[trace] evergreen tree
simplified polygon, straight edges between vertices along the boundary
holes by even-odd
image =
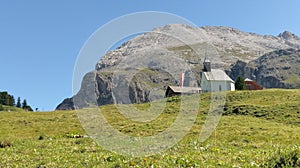
[[[24,99],[22,104],[22,108],[27,111],[33,111],[33,109],[31,108],[32,107],[28,105],[26,99]]]
[[[5,105],[6,105],[6,96],[7,92],[0,92],[0,104]]]
[[[20,97],[18,97],[16,107],[21,108],[21,101]]]
[[[11,106],[15,106],[19,108],[22,108],[28,111],[33,111],[32,109],[27,103],[26,99],[23,100],[22,105],[21,102],[20,96],[19,98],[18,96],[17,103],[15,103],[15,100],[13,95],[8,94],[8,92],[0,92],[0,105]]]
[[[235,84],[235,89],[238,90],[246,90],[246,85],[244,80],[243,77],[239,76],[236,81]]]
[[[23,109],[27,108],[28,104],[27,106],[27,102],[25,98],[22,103],[22,107]]]
[[[13,95],[10,96],[9,106],[15,106],[15,99]]]
[[[0,104],[10,106],[14,106],[15,102],[15,100],[13,96],[9,94],[7,93],[9,92],[0,92]]]

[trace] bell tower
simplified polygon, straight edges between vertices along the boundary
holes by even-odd
[[[203,72],[211,72],[211,62],[206,58],[205,57],[203,64]]]

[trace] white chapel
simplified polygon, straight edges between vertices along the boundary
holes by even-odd
[[[211,69],[211,63],[206,57],[203,63],[203,72],[201,76],[201,88],[203,92],[213,92],[230,91],[234,91],[235,89],[235,83],[223,70],[217,69]]]

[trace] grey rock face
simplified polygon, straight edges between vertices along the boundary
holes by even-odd
[[[57,106],[56,110],[65,110],[78,109],[86,107],[97,106],[116,103],[117,104],[125,104],[138,103],[149,102],[154,100],[163,98],[166,86],[176,84],[178,81],[172,77],[169,73],[162,70],[156,69],[144,69],[135,74],[131,79],[126,77],[127,72],[117,76],[111,72],[97,71],[93,71],[85,75],[83,79],[82,86],[79,92],[71,98],[65,99],[61,104]]]
[[[289,49],[300,50],[300,38],[289,32],[285,31],[277,36],[265,35],[243,32],[233,28],[222,26],[208,26],[197,28],[179,24],[175,24],[156,28],[149,32],[139,35],[128,41],[115,50],[108,52],[96,63],[95,70],[85,75],[83,79],[80,91],[70,99],[64,100],[56,109],[70,109],[115,103],[139,103],[151,101],[162,97],[165,88],[169,85],[178,85],[180,71],[188,70],[197,81],[187,82],[191,86],[198,86],[200,79],[200,72],[202,68],[202,62],[206,56],[213,64],[213,68],[219,68],[227,70],[235,80],[236,75],[243,75],[257,81],[265,87],[299,87],[294,81],[298,79],[295,72],[290,78],[289,71],[295,71],[294,64],[276,67],[273,72],[268,65],[268,61],[264,61],[264,56],[268,55],[268,60],[273,59],[273,55],[266,54],[275,51],[274,62],[271,63],[276,65],[278,61],[282,61],[285,59],[277,59],[277,52]],[[275,69],[284,73],[275,73]],[[132,77],[127,77],[132,73],[136,74]],[[268,74],[272,72],[273,76]]]
[[[256,81],[261,85],[266,88],[300,88],[300,69],[299,65],[300,61],[300,50],[290,49],[286,49],[284,50],[278,50],[268,53],[257,59],[247,63],[241,61],[237,61],[228,72],[233,79],[235,79],[239,76],[243,76],[243,77],[252,79]]]
[[[286,31],[284,31],[284,32],[279,34],[278,37],[286,40],[300,40],[300,38],[298,37],[294,34],[290,32]]]
[[[68,98],[64,99],[62,103],[59,104],[56,108],[56,110],[74,110],[75,108],[74,103],[72,98]]]
[[[98,86],[96,78],[97,77],[97,73],[96,71],[92,71],[92,72],[87,73],[84,77],[82,81],[81,88],[79,92],[74,96],[72,98],[68,98],[63,101],[62,103],[57,106],[56,110],[68,110],[73,109],[86,107],[94,105],[97,105],[97,99],[99,94],[97,86]]]

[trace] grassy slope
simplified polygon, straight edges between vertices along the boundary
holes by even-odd
[[[0,111],[15,112],[24,112],[25,110],[21,108],[14,107],[12,106],[0,105]]]
[[[89,138],[71,138],[73,134],[85,134],[77,118],[75,111],[58,111],[50,113],[24,112],[0,112],[0,143],[6,148],[0,148],[0,167],[18,166],[23,167],[36,167],[44,165],[48,167],[133,167],[149,167],[153,165],[157,167],[239,167],[255,167],[272,161],[276,161],[279,152],[284,154],[297,149],[300,154],[300,101],[300,90],[273,90],[255,91],[231,92],[227,94],[227,100],[223,116],[217,128],[209,139],[204,142],[199,142],[198,138],[206,116],[206,112],[209,106],[210,94],[201,95],[201,101],[199,113],[194,126],[181,142],[159,155],[141,158],[133,158],[112,153],[101,148]],[[164,112],[156,119],[146,124],[130,121],[121,116],[113,105],[99,107],[114,127],[127,134],[143,136],[151,135],[168,128],[177,115],[178,99],[175,98],[169,102]],[[146,109],[150,104],[135,105],[140,109]]]

